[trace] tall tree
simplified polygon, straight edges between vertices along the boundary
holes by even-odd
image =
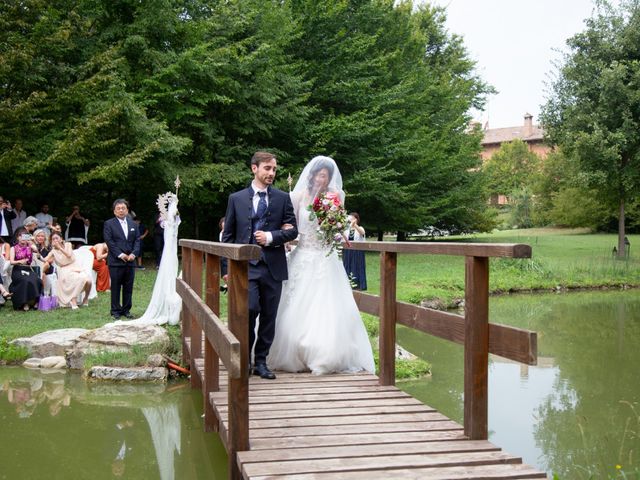
[[[391,0],[291,0],[293,13],[301,28],[300,40],[293,45],[294,54],[308,65],[307,74],[313,85],[309,102],[315,109],[309,131],[309,149],[312,153],[323,152],[335,156],[344,175],[349,207],[360,211],[364,224],[379,231],[413,231],[430,224],[467,229],[476,228],[487,205],[481,200],[479,178],[472,170],[479,165],[480,138],[478,132],[469,133],[467,112],[471,106],[480,106],[487,88],[473,73],[473,63],[469,61],[459,38],[446,34],[443,10],[426,6],[414,8],[412,2],[395,2]]]
[[[640,1],[623,1],[617,9],[605,1],[598,1],[593,16],[585,21],[586,29],[567,40],[569,50],[559,68],[548,99],[541,116],[547,134],[553,143],[561,146],[567,154],[575,157],[588,184],[598,192],[601,202],[618,209],[618,256],[625,256],[625,206],[640,193]]]

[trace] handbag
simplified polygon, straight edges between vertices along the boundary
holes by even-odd
[[[58,305],[57,301],[57,297],[53,296],[45,295],[40,295],[38,303],[38,310],[43,311],[49,311],[55,309]]]

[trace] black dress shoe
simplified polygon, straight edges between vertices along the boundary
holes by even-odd
[[[118,320],[120,320],[121,316],[119,315],[114,314],[113,316],[112,314],[112,318],[117,321]]]
[[[123,315],[125,316],[124,317],[128,319],[132,319],[136,318],[130,313],[127,313]]]
[[[254,375],[260,376],[261,378],[266,379],[275,379],[276,377],[274,373],[270,371],[266,364],[256,364],[253,371]]]

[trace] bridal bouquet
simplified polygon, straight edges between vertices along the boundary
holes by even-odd
[[[344,231],[348,225],[347,212],[341,203],[339,195],[333,192],[326,192],[318,194],[315,198],[312,204],[307,207],[310,212],[310,220],[317,219],[318,225],[317,232],[319,238],[325,246],[329,247],[328,255],[335,250],[339,253],[342,247],[343,240],[349,246],[349,241],[345,238]]]

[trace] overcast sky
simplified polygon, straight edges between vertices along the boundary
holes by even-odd
[[[526,111],[534,116],[534,123],[538,123],[538,116],[545,97],[545,82],[553,69],[552,61],[561,57],[555,50],[567,51],[565,40],[584,29],[584,19],[590,17],[593,7],[592,0],[432,0],[431,3],[447,8],[447,27],[450,32],[461,35],[470,55],[477,63],[477,73],[499,92],[490,97],[484,112],[474,112],[474,117],[483,123],[489,121],[489,128],[495,128],[521,125]]]

